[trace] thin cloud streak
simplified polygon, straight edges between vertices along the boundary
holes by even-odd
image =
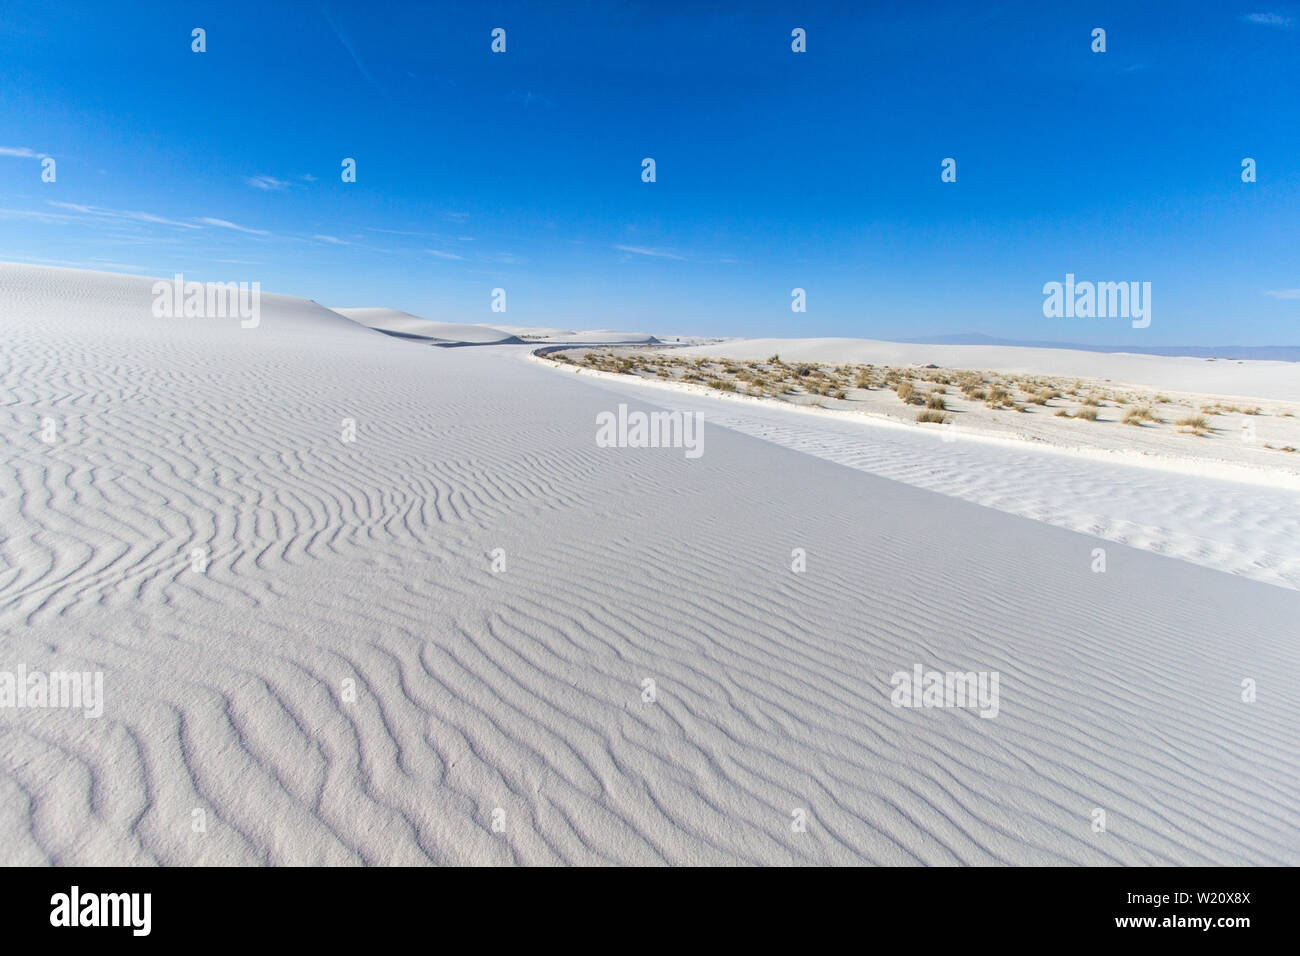
[[[635,246],[619,245],[615,245],[615,248],[621,251],[635,255],[658,258],[663,258],[680,261],[685,261],[684,257],[662,249]]]
[[[248,234],[263,236],[268,236],[272,234],[268,231],[248,228],[226,220],[208,217],[202,217],[195,220],[197,222],[206,225],[233,230]]]

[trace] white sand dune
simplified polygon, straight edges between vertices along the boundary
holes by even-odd
[[[394,335],[428,340],[438,345],[474,345],[517,343],[521,340],[509,332],[488,326],[434,321],[397,310],[385,308],[336,308],[332,310],[366,327]]]
[[[561,374],[576,374],[623,397],[644,399],[671,410],[705,415],[710,422],[823,459],[1020,516],[1276,585],[1300,590],[1300,484],[1289,472],[1251,471],[1233,463],[1138,455],[1120,456],[1089,448],[1060,448],[1036,442],[1002,440],[959,425],[951,432],[721,393],[705,387],[567,368]],[[1241,445],[1228,440],[1229,452]]]
[[[572,345],[636,345],[653,344],[658,341],[652,334],[644,332],[616,330],[566,330],[543,328],[530,328],[510,327],[510,330],[523,339],[545,345],[559,344]]]
[[[597,448],[595,415],[616,407],[663,408],[668,392],[630,393],[526,360],[529,347],[434,349],[373,332],[307,301],[264,295],[258,329],[227,319],[153,319],[148,279],[0,264],[0,399],[7,456],[0,474],[0,668],[104,671],[105,716],[0,707],[0,862],[81,864],[712,863],[1046,864],[1300,863],[1300,664],[1295,649],[1300,593],[933,492],[708,419],[702,458],[673,449]],[[889,675],[914,666],[1001,674],[1000,714],[985,720],[970,710],[894,708]],[[1121,469],[1105,476],[1138,513],[1164,493]],[[1099,543],[1108,549],[1107,573],[1088,570]],[[1241,701],[1242,678],[1258,681],[1258,700]],[[791,572],[794,548],[807,549],[807,572]],[[1214,525],[1220,487],[1200,500]],[[211,556],[204,572],[191,570],[194,548]],[[1106,832],[1092,831],[1094,808],[1106,810]],[[357,441],[341,441],[344,419],[355,420]]]
[[[1116,383],[1232,397],[1240,396],[1300,402],[1300,366],[1293,362],[1158,356],[1132,353],[1103,353],[1080,350],[1008,346],[907,344],[863,339],[821,338],[766,338],[734,340],[718,344],[683,348],[681,354],[705,355],[752,361],[778,354],[786,361],[897,365],[926,365],[1038,375],[1073,376],[1111,380]]]

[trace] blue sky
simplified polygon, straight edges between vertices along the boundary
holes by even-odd
[[[194,279],[242,281],[340,306],[385,305],[448,321],[641,329],[670,333],[912,337],[974,332],[1020,339],[1136,345],[1300,344],[1300,4],[1226,2],[930,4],[602,3],[80,3],[7,0],[0,12],[0,258]],[[1042,286],[1070,272],[1083,280],[1152,282],[1152,326],[1138,331],[1125,319],[1044,318]],[[507,314],[490,313],[492,288],[507,289]],[[41,155],[56,158],[57,181],[41,182]],[[939,181],[943,158],[957,159],[957,183]],[[340,181],[342,158],[357,159],[357,183]],[[807,313],[790,312],[792,288],[807,290]],[[207,30],[207,53],[191,52],[191,28]],[[790,51],[792,28],[806,29],[808,53]],[[1242,158],[1257,160],[1258,182],[1241,183]],[[506,29],[507,53],[490,52],[492,28]],[[1107,52],[1090,51],[1092,28],[1107,30]],[[642,158],[656,159],[657,183],[641,182]]]

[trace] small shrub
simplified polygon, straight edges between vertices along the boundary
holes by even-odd
[[[948,420],[948,416],[941,411],[931,408],[917,412],[916,421],[927,423],[944,423]]]
[[[1008,391],[1003,385],[994,385],[989,388],[986,401],[986,405],[991,408],[996,408],[1000,406],[1009,406],[1013,404]]]

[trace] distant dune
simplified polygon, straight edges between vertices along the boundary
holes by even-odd
[[[683,349],[681,353],[759,361],[777,353],[786,361],[869,363],[885,365],[934,364],[946,367],[1045,375],[1090,377],[1121,383],[1232,397],[1250,397],[1300,401],[1300,364],[1280,361],[1219,360],[1126,353],[1106,353],[1055,348],[1031,348],[1001,345],[934,345],[845,338],[766,338],[733,340],[718,344]]]
[[[568,330],[547,328],[505,327],[521,338],[543,344],[570,344],[575,345],[598,344],[621,345],[654,344],[659,341],[655,336],[644,332],[613,330]]]
[[[427,340],[437,345],[478,345],[517,343],[521,340],[508,332],[488,326],[433,321],[401,311],[385,308],[334,308],[335,312],[370,328],[393,335]]]
[[[1179,357],[1211,358],[1221,360],[1282,361],[1300,363],[1300,346],[1244,346],[1236,345],[1204,346],[1185,346],[1095,345],[1037,340],[1013,340],[977,333],[959,334],[899,339],[906,342],[922,344],[981,345],[1060,349],[1109,353],[1122,353]]]

